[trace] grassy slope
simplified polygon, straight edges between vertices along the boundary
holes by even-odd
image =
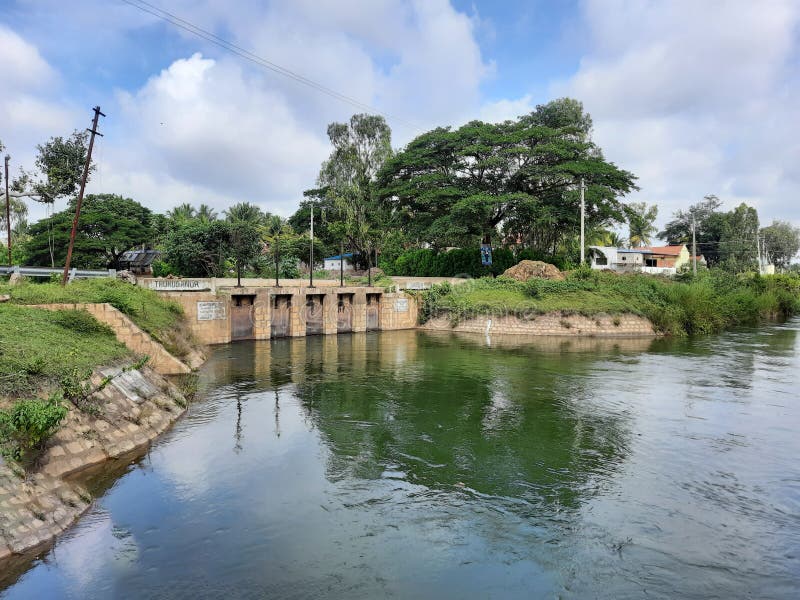
[[[64,287],[56,283],[28,283],[12,286],[5,284],[0,286],[0,294],[10,294],[12,303],[21,304],[71,303],[109,303],[128,316],[140,327],[162,343],[172,352],[181,355],[186,353],[181,338],[179,325],[182,317],[182,309],[179,304],[167,300],[150,290],[112,279],[96,279],[92,280],[79,280]]]
[[[706,273],[691,281],[676,281],[644,275],[619,275],[608,273],[578,271],[569,275],[565,281],[532,280],[524,283],[501,278],[476,280],[454,286],[438,286],[423,295],[422,320],[436,314],[447,313],[454,322],[479,314],[514,314],[522,316],[556,311],[589,315],[601,313],[632,313],[648,317],[662,333],[677,335],[714,332],[732,325],[755,322],[764,317],[785,317],[800,312],[800,278],[790,276],[738,277],[720,273]]]
[[[114,362],[131,356],[126,347],[117,341],[110,329],[100,324],[83,311],[61,311],[53,312],[5,303],[0,305],[0,396],[15,397],[36,395],[42,387],[56,382],[64,375],[75,369],[83,370]]]

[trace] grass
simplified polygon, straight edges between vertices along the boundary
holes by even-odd
[[[524,319],[540,314],[553,312],[587,315],[632,313],[650,319],[659,332],[670,335],[685,335],[711,333],[734,325],[757,322],[767,318],[784,318],[800,312],[800,277],[784,275],[772,276],[735,276],[720,272],[706,272],[694,278],[671,279],[638,274],[624,275],[582,269],[570,273],[564,281],[533,279],[525,283],[503,278],[474,280],[459,285],[441,284],[422,294],[421,323],[434,316],[446,314],[453,324],[476,315],[514,315]]]
[[[0,294],[7,294],[11,296],[11,302],[18,304],[78,303],[108,303],[127,315],[133,322],[167,347],[169,351],[184,356],[187,350],[179,327],[183,314],[182,307],[177,303],[165,299],[151,290],[109,278],[103,279],[78,280],[63,287],[57,283],[33,283],[27,282],[13,286],[6,284],[0,285]]]
[[[57,382],[75,369],[90,370],[97,366],[114,363],[130,356],[128,349],[116,339],[112,331],[83,311],[49,311],[5,303],[0,306],[0,396],[10,398],[36,395],[44,388]]]

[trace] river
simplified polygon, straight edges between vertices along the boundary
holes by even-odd
[[[201,372],[198,397],[184,418],[138,459],[108,467],[86,479],[98,499],[92,509],[50,549],[13,572],[0,575],[1,598],[605,598],[797,598],[800,591],[800,319],[786,323],[687,340],[514,339],[405,331],[242,343],[217,348]]]

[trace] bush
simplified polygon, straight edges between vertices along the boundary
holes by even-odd
[[[474,248],[454,249],[446,252],[439,252],[429,249],[415,249],[406,251],[398,256],[394,262],[386,261],[380,264],[387,274],[395,275],[421,277],[452,277],[464,275],[475,278],[501,274],[517,262],[512,252],[504,248],[493,249],[493,264],[489,266],[481,265],[480,248]]]
[[[0,441],[2,445],[3,453],[16,459],[28,458],[30,454],[40,450],[49,437],[53,434],[68,412],[59,395],[53,395],[48,399],[27,399],[16,402],[10,410],[0,411]]]

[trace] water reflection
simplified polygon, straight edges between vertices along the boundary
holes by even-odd
[[[793,597],[800,582],[800,472],[796,461],[800,359],[796,323],[691,340],[504,338],[437,333],[403,332],[361,334],[244,343],[219,348],[202,373],[200,399],[185,418],[139,462],[90,484],[101,498],[92,514],[4,593],[4,597],[208,597],[576,597]]]

